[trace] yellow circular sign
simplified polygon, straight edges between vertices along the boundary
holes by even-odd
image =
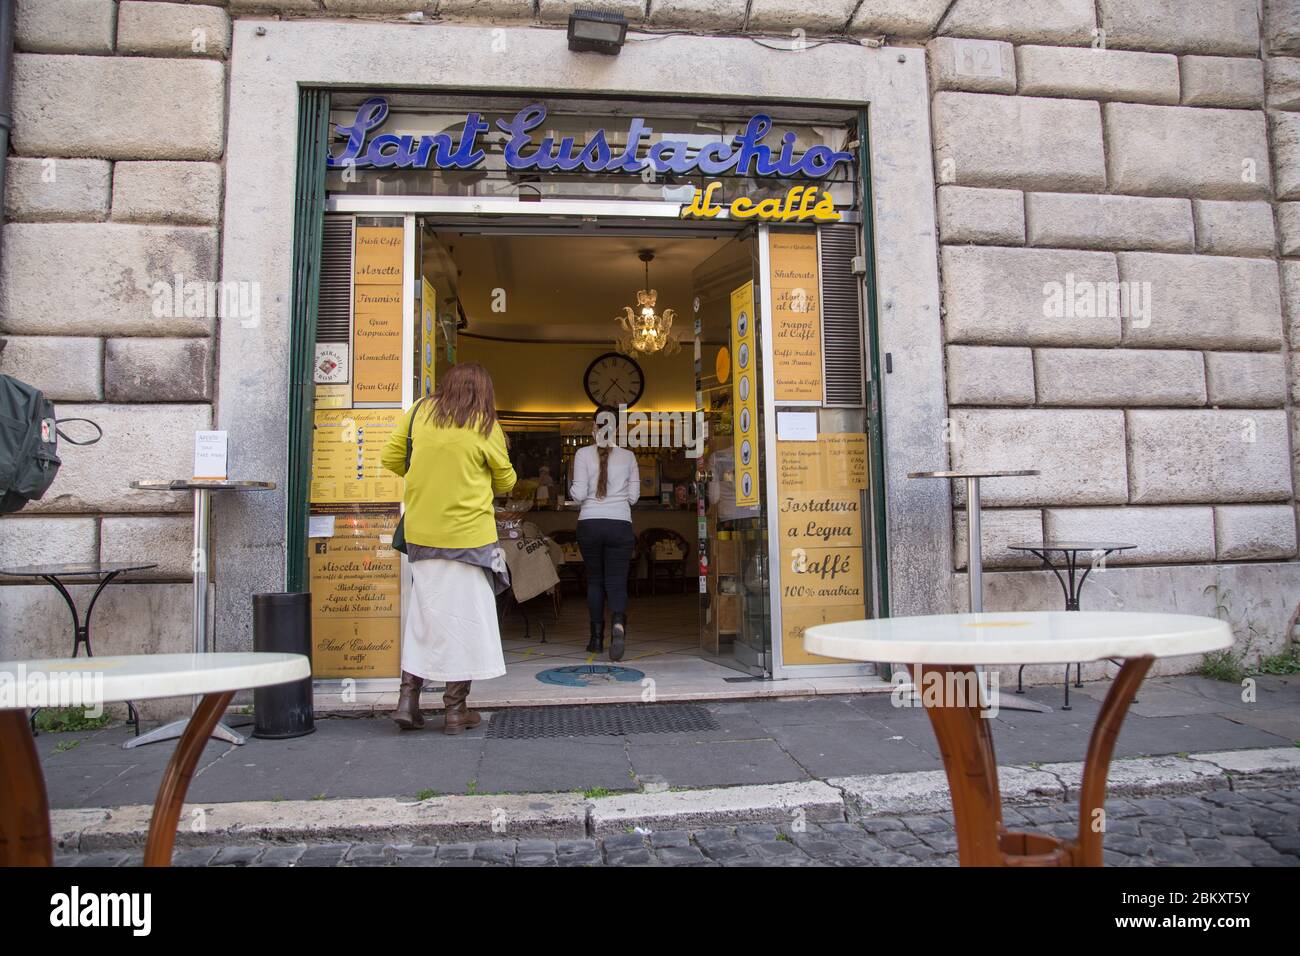
[[[727,346],[721,346],[716,356],[715,367],[716,375],[719,383],[724,384],[728,381],[730,373],[730,354]]]

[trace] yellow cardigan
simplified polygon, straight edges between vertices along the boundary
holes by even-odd
[[[380,459],[384,468],[405,478],[405,532],[407,543],[441,548],[472,548],[494,543],[498,539],[492,502],[494,495],[509,492],[516,484],[516,474],[508,458],[504,434],[498,423],[487,437],[477,428],[437,427],[428,420],[429,403],[420,401],[407,412],[384,448]],[[410,470],[406,466],[406,440],[414,428]]]

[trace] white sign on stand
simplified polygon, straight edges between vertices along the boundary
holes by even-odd
[[[194,464],[193,476],[195,480],[224,480],[228,478],[227,465],[228,431],[197,431],[195,435]]]

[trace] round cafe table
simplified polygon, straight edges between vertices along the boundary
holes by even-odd
[[[100,595],[113,580],[125,573],[155,569],[157,563],[92,561],[88,562],[25,566],[0,569],[0,576],[39,578],[56,589],[71,613],[73,643],[72,656],[77,658],[80,647],[84,644],[87,657],[93,656],[90,638],[91,616]],[[98,582],[86,608],[84,619],[79,613],[68,585],[85,584]],[[127,700],[129,718],[135,728],[135,734],[139,737],[139,718],[133,704]],[[37,711],[33,710],[29,717],[34,731]]]
[[[310,677],[310,665],[307,656],[281,653],[187,653],[0,662],[0,866],[51,866],[53,855],[48,804],[42,770],[25,714],[28,707],[89,707],[108,702],[202,695],[165,770],[156,798],[143,858],[145,866],[169,866],[179,818],[192,775],[209,736],[237,690],[288,683]]]
[[[1104,806],[1108,768],[1124,717],[1138,688],[1155,658],[1203,653],[1230,647],[1233,641],[1227,622],[1205,617],[1154,613],[1069,611],[934,615],[823,624],[806,629],[804,643],[810,653],[847,660],[908,662],[911,666],[913,683],[928,714],[939,745],[951,793],[960,862],[962,866],[1101,866],[1104,825]],[[1052,664],[1118,658],[1124,661],[1102,705],[1090,738],[1081,782],[1078,835],[1073,841],[1035,833],[1010,831],[1003,826],[996,760],[989,718],[981,714],[990,702],[974,668],[983,665]]]
[[[1066,611],[1079,611],[1082,587],[1092,570],[1105,567],[1104,561],[1114,552],[1136,549],[1137,545],[1117,542],[1073,541],[1048,541],[1007,545],[1009,550],[1030,552],[1042,561],[1043,567],[1053,572],[1064,593]],[[1063,710],[1070,710],[1070,666],[1068,661],[1065,666],[1064,695]],[[1018,668],[1016,694],[1023,694],[1023,665]],[[1088,565],[1077,578],[1080,554],[1089,555]],[[1049,556],[1055,553],[1062,554],[1063,566],[1058,569]],[[1081,663],[1076,662],[1076,687],[1082,687]],[[1062,577],[1062,571],[1066,571],[1066,577]]]

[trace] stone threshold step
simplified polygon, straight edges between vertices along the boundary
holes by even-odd
[[[947,781],[939,770],[732,787],[628,793],[590,799],[579,793],[539,793],[436,796],[422,801],[388,798],[188,804],[182,815],[176,845],[349,842],[431,843],[516,838],[572,839],[627,831],[695,828],[755,823],[835,822],[848,816],[940,812],[950,809]],[[1191,754],[1187,756],[1118,759],[1111,764],[1109,794],[1118,798],[1264,786],[1300,779],[1300,749],[1292,747]],[[144,846],[152,806],[52,810],[51,819],[56,850],[81,853]],[[1001,787],[1006,805],[1030,805],[1076,800],[1082,774],[1081,762],[999,767]]]
[[[872,675],[858,678],[793,679],[780,681],[744,680],[728,683],[718,680],[715,686],[700,688],[701,681],[691,681],[695,686],[688,690],[673,690],[667,680],[658,681],[654,702],[696,702],[805,697],[849,694],[890,693],[896,688],[892,683]],[[559,688],[537,682],[536,687],[511,693],[487,690],[472,695],[471,702],[476,710],[494,710],[512,707],[557,706],[642,702],[644,690],[640,683],[589,688]],[[355,716],[359,713],[385,714],[396,706],[398,685],[395,679],[392,691],[351,692],[346,698],[336,691],[317,689],[314,694],[314,710],[317,717],[335,714]],[[432,685],[422,701],[422,710],[428,714],[440,711],[441,685]]]

